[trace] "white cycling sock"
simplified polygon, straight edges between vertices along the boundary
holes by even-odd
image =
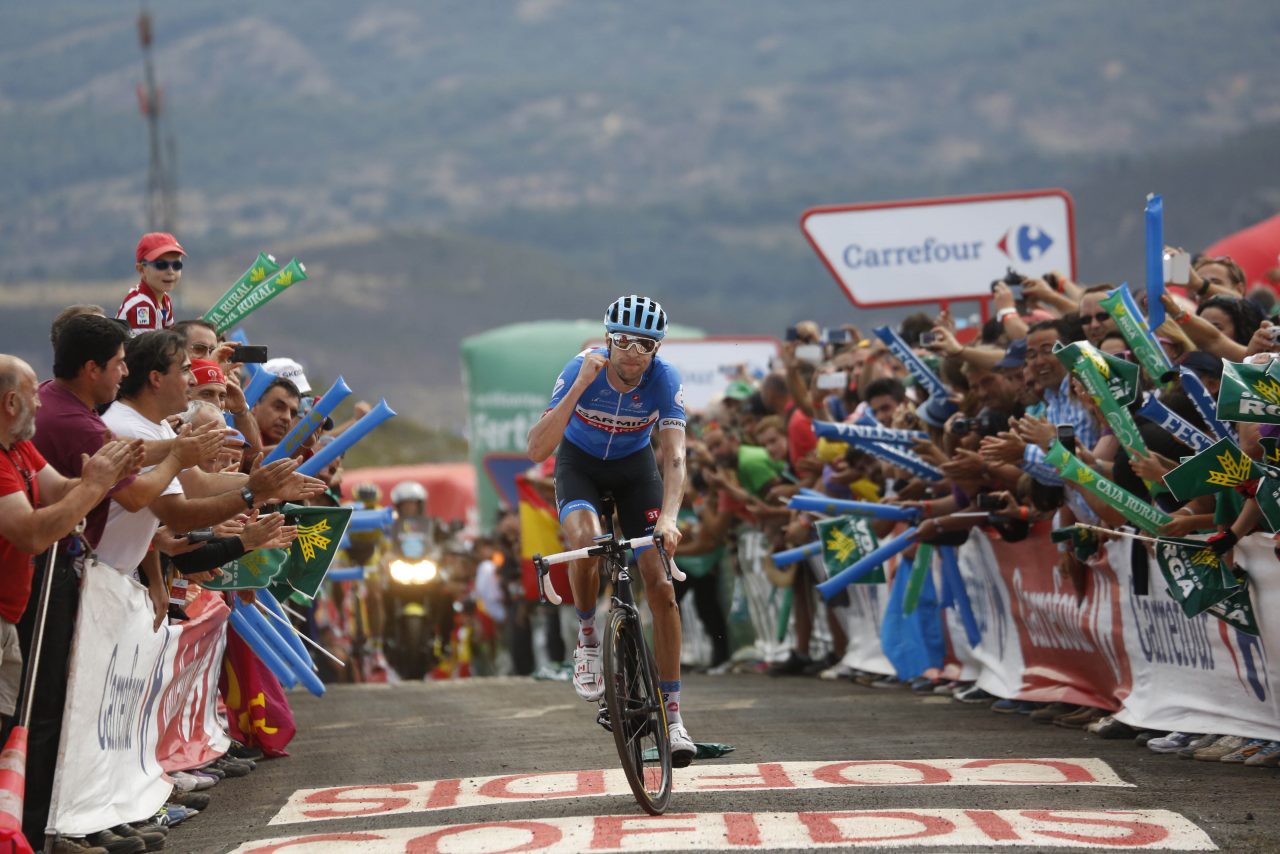
[[[595,632],[595,609],[588,612],[575,609],[579,620],[578,643],[583,646],[597,646],[599,642]]]
[[[660,682],[660,687],[666,709],[666,714],[669,725],[682,723],[680,711],[680,700],[681,684],[680,680],[669,682]]]

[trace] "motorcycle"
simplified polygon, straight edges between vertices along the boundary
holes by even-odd
[[[387,566],[386,612],[384,650],[390,664],[405,679],[422,679],[431,671],[440,655],[441,642],[447,643],[452,621],[452,600],[449,590],[447,574],[443,568],[440,551],[427,532],[405,529],[393,537],[393,553]]]

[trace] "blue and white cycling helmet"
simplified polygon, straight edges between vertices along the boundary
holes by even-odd
[[[659,303],[646,297],[634,295],[620,297],[608,307],[604,318],[605,328],[608,333],[622,332],[662,340],[666,334],[667,317]]]

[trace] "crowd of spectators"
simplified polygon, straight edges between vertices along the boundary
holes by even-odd
[[[7,736],[24,706],[30,716],[26,758],[23,833],[36,851],[45,846],[83,572],[119,572],[143,584],[154,611],[154,627],[188,619],[184,606],[228,563],[256,549],[287,548],[297,533],[278,509],[283,502],[336,505],[341,457],[315,478],[297,473],[298,464],[348,425],[322,424],[293,455],[262,466],[261,459],[315,402],[300,366],[290,359],[274,365],[276,377],[252,407],[246,400],[247,368],[236,359],[237,343],[227,341],[204,319],[175,320],[169,294],[180,280],[185,252],[170,234],[147,234],[137,245],[138,284],[111,316],[98,305],[72,305],[58,314],[51,326],[53,376],[42,380],[26,361],[0,354],[0,565],[0,709]],[[169,826],[207,808],[211,796],[204,791],[225,777],[247,775],[263,755],[254,745],[233,742],[229,752],[212,763],[169,775],[174,791],[159,813],[83,836],[55,836],[49,850],[57,852],[133,852],[163,849]],[[36,647],[37,599],[46,575],[51,574],[43,633]],[[34,648],[39,648],[38,681],[28,693],[24,679]],[[111,645],[112,637],[83,637],[79,642]],[[251,603],[252,590],[233,594]]]
[[[680,560],[732,551],[734,531],[762,531],[771,553],[813,542],[816,515],[787,509],[788,498],[808,489],[836,498],[888,503],[919,511],[918,542],[957,545],[976,527],[1008,542],[1023,539],[1034,529],[1057,560],[1057,570],[1083,597],[1090,569],[1078,550],[1049,542],[1048,530],[1081,523],[1110,529],[1127,523],[1115,508],[1060,477],[1044,456],[1058,437],[1073,434],[1077,456],[1097,473],[1173,516],[1159,536],[1207,536],[1229,563],[1233,543],[1267,523],[1241,508],[1253,500],[1233,489],[1180,502],[1163,485],[1164,476],[1195,451],[1137,410],[1146,395],[1154,395],[1163,405],[1207,435],[1212,431],[1178,384],[1155,387],[1144,375],[1141,393],[1129,409],[1148,450],[1144,455],[1123,448],[1096,402],[1054,353],[1059,347],[1083,341],[1125,361],[1138,361],[1101,302],[1115,285],[1075,283],[1059,272],[1021,281],[993,283],[993,317],[979,327],[960,328],[948,313],[911,315],[896,330],[945,386],[945,395],[930,394],[880,338],[852,325],[825,330],[813,322],[798,323],[775,371],[759,379],[737,376],[713,409],[690,420],[689,504],[699,524],[688,548],[682,542]],[[1136,730],[1096,707],[999,698],[937,670],[907,680],[855,670],[844,664],[845,628],[829,608],[822,655],[814,654],[819,602],[813,587],[823,579],[816,561],[800,561],[784,572],[768,567],[774,583],[792,588],[790,652],[782,659],[755,665],[776,677],[807,675],[880,688],[902,687],[988,705],[997,713],[1027,715],[1039,722],[1089,730],[1105,738],[1133,738],[1153,751],[1204,760],[1274,767],[1280,764],[1280,743],[1228,733],[1189,733]],[[1216,399],[1224,361],[1269,361],[1279,350],[1274,296],[1267,286],[1250,287],[1230,258],[1196,258],[1186,287],[1167,286],[1163,298],[1167,319],[1153,333],[1174,364],[1192,370]],[[922,432],[928,437],[911,448],[918,458],[942,472],[943,480],[929,480],[844,442],[817,437],[812,422],[855,422],[870,416],[883,427]],[[1277,434],[1277,427],[1239,422],[1240,448],[1261,462],[1260,438]],[[698,613],[709,636],[724,637],[722,603],[698,600]],[[718,642],[710,666],[719,673],[731,651]],[[888,535],[893,523],[877,523],[879,535]],[[1145,295],[1135,295],[1145,312]]]
[[[1148,452],[1136,455],[1119,443],[1096,403],[1054,354],[1059,346],[1084,341],[1120,359],[1136,360],[1102,302],[1112,285],[1082,285],[1058,273],[993,285],[991,321],[962,329],[948,313],[910,315],[897,331],[941,380],[947,393],[930,395],[882,340],[853,325],[824,330],[814,322],[797,323],[773,370],[761,377],[738,374],[709,411],[691,414],[680,564],[687,575],[676,592],[690,601],[710,645],[703,667],[722,674],[737,664],[724,599],[727,580],[743,569],[734,552],[741,530],[759,531],[772,552],[813,541],[813,515],[788,509],[787,500],[802,490],[919,510],[918,541],[955,544],[975,525],[1008,540],[1023,538],[1042,520],[1114,527],[1125,522],[1115,509],[1059,477],[1044,455],[1067,426],[1080,460],[1140,499],[1173,514],[1161,535],[1212,535],[1223,553],[1260,523],[1242,495],[1231,491],[1179,501],[1156,487],[1190,450],[1175,435],[1131,408]],[[96,305],[71,305],[52,321],[53,377],[42,380],[26,362],[0,354],[0,651],[0,710],[7,734],[24,705],[30,714],[23,831],[37,850],[44,842],[67,690],[67,669],[84,571],[122,572],[146,587],[156,624],[187,619],[183,604],[224,565],[256,549],[287,547],[297,533],[277,508],[281,502],[339,504],[340,458],[314,478],[297,473],[299,463],[351,424],[323,423],[291,456],[263,466],[261,460],[316,402],[301,365],[286,358],[265,366],[275,377],[251,407],[244,394],[250,375],[216,327],[198,318],[176,322],[169,294],[180,281],[184,251],[171,235],[146,235],[136,250],[140,280],[113,318]],[[1096,708],[1000,699],[934,671],[907,681],[844,666],[845,626],[814,594],[820,575],[814,563],[801,562],[770,579],[791,589],[790,651],[759,666],[777,678],[805,675],[938,694],[1065,727],[1089,728],[1105,738],[1133,737],[1157,751],[1253,765],[1280,766],[1280,744],[1223,733],[1138,732]],[[558,615],[523,595],[519,516],[511,511],[486,538],[448,550],[458,600],[472,603],[467,650],[456,649],[442,674],[535,671],[537,648],[546,662],[562,661],[566,652]],[[1163,350],[1215,394],[1225,361],[1268,359],[1280,349],[1271,319],[1278,306],[1269,288],[1251,288],[1229,258],[1199,258],[1185,288],[1168,287],[1163,298],[1168,318],[1154,333]],[[130,852],[163,848],[167,826],[209,806],[208,788],[224,777],[248,774],[262,755],[253,745],[234,743],[228,754],[209,765],[172,774],[174,792],[160,813],[82,837],[56,837],[51,850]],[[373,585],[335,583],[310,614],[309,631],[346,667],[330,668],[329,679],[387,678]],[[818,437],[813,423],[864,420],[928,435],[911,450],[945,477],[929,481],[851,444]],[[1194,403],[1176,387],[1155,387],[1144,378],[1144,391],[1202,432],[1209,429]],[[37,596],[47,573],[49,592],[37,685],[26,697],[23,676],[33,650]],[[1081,591],[1088,582],[1089,564],[1072,548],[1057,549],[1058,571]],[[1240,448],[1257,460],[1274,427],[1240,423]],[[377,564],[353,536],[348,561]],[[426,495],[413,495],[400,515],[424,514]],[[548,473],[530,472],[534,483],[553,495]],[[980,505],[998,510],[995,518],[962,512]],[[548,623],[543,641],[533,641],[538,618]]]

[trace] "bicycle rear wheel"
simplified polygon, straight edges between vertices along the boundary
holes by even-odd
[[[643,636],[639,621],[634,611],[615,606],[610,613],[605,645],[605,699],[615,741],[625,775],[638,803],[648,814],[659,815],[666,809],[672,789],[671,755],[665,710],[655,663]]]

